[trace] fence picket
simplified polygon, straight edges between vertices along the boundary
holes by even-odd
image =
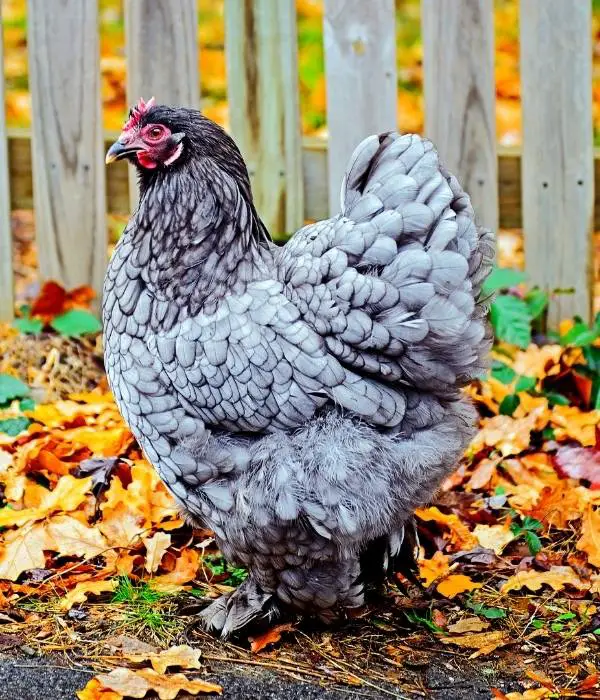
[[[100,294],[107,260],[107,237],[105,217],[105,190],[99,73],[97,0],[28,0],[29,61],[33,135],[32,150],[36,228],[40,272],[43,279],[54,278],[68,287],[89,284]]]
[[[127,94],[130,105],[136,103],[141,96],[147,100],[154,95],[158,103],[199,108],[200,104],[200,88],[198,50],[198,21],[197,0],[125,0],[125,13],[127,69]],[[129,177],[130,205],[133,210],[137,202],[136,172],[130,168]]]
[[[339,194],[344,172],[350,156],[361,140],[371,134],[396,129],[397,99],[397,84],[394,0],[379,0],[375,2],[360,0],[325,0],[324,36],[327,90],[327,114],[329,146],[328,170],[330,214],[334,214],[340,211]]]
[[[1,5],[0,8],[0,321],[11,321],[14,311],[12,239],[10,221],[9,167],[8,162],[8,150],[5,117],[5,107],[3,65],[3,35],[1,19]]]
[[[494,60],[494,13],[493,0],[422,0],[422,18],[424,65],[425,133],[435,144],[445,165],[457,176],[471,197],[475,209],[482,224],[495,230],[498,224],[498,170],[495,105]]]
[[[225,5],[228,96],[232,134],[247,162],[257,208],[263,220],[274,237],[294,231],[303,223],[303,193],[297,57],[296,10],[294,0],[226,0]]]
[[[526,267],[533,281],[546,289],[573,289],[574,293],[558,295],[550,306],[550,324],[575,314],[589,319],[592,302],[592,234],[594,191],[594,165],[593,156],[591,10],[591,2],[566,3],[561,0],[520,0],[522,106],[523,117],[522,177]]]

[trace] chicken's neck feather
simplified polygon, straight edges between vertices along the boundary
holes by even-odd
[[[237,185],[235,178],[213,166],[208,159],[191,160],[182,168],[158,172],[144,183],[139,206],[128,229],[143,265],[142,276],[149,289],[158,297],[184,305],[193,313],[213,307],[228,291],[243,292],[248,282],[265,277],[272,259],[272,246],[266,238],[264,227],[247,195]]]

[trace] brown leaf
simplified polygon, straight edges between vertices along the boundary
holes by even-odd
[[[293,631],[293,625],[288,623],[276,626],[270,629],[265,633],[256,637],[249,637],[251,644],[251,651],[254,653],[258,653],[268,645],[276,643],[280,641],[283,632],[288,631]]]
[[[446,514],[441,511],[437,507],[433,506],[428,508],[421,508],[416,510],[417,517],[425,521],[433,521],[449,529],[451,534],[451,543],[455,544],[458,548],[468,550],[478,545],[477,540],[466,525],[454,514]]]
[[[491,623],[481,620],[480,618],[473,616],[474,617],[462,618],[459,621],[448,626],[448,631],[454,634],[461,634],[469,632],[480,632],[489,628]]]
[[[175,569],[169,573],[156,577],[152,581],[152,585],[156,585],[160,586],[166,584],[183,584],[193,580],[197,573],[200,562],[200,555],[196,549],[185,548],[177,558]]]
[[[186,669],[198,669],[201,667],[199,659],[201,653],[199,649],[194,649],[187,645],[179,645],[163,650],[158,653],[128,653],[124,654],[125,658],[135,663],[141,663],[145,661],[150,661],[152,667],[157,673],[164,674],[167,669],[172,666],[177,666]]]
[[[45,564],[44,550],[49,548],[49,539],[43,524],[35,523],[21,527],[17,530],[5,533],[5,541],[6,545],[0,557],[0,579],[7,579],[15,582],[23,572],[32,569],[44,568]]]
[[[118,582],[114,580],[88,581],[79,583],[62,598],[60,605],[62,610],[69,610],[77,603],[82,603],[87,600],[87,596],[91,594],[98,595],[102,593],[114,591]]]
[[[104,643],[108,646],[122,651],[124,655],[131,654],[154,654],[159,652],[156,647],[140,640],[136,638],[121,634],[112,636],[106,639]]]
[[[155,691],[161,700],[174,700],[181,690],[193,695],[201,693],[222,693],[221,686],[199,680],[191,680],[182,674],[162,675],[151,669],[144,669],[134,670],[126,668],[116,668],[109,673],[99,674],[81,691],[77,693],[79,700],[105,700],[106,696],[100,691],[111,690],[125,698],[142,698],[150,691]]]
[[[79,520],[69,515],[57,515],[47,521],[46,526],[48,535],[52,542],[52,546],[48,548],[58,552],[63,556],[78,556],[86,558],[92,558],[101,554],[109,547],[98,528],[85,525]]]
[[[484,632],[467,634],[455,637],[441,637],[439,641],[445,644],[453,644],[459,646],[477,650],[477,655],[485,655],[504,645],[509,644],[512,640],[508,632],[504,631],[497,631],[495,632]]]

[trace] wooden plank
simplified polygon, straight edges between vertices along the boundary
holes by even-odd
[[[523,209],[526,267],[533,281],[549,291],[572,289],[572,294],[559,294],[550,306],[550,323],[555,324],[562,318],[578,314],[584,318],[590,318],[592,301],[592,247],[591,228],[593,220],[594,190],[592,107],[591,2],[566,3],[562,0],[520,0],[522,109],[523,113]]]
[[[130,105],[138,102],[140,96],[147,100],[154,95],[158,103],[198,108],[200,104],[200,91],[198,37],[198,21],[197,0],[125,0],[125,13],[127,72],[127,94]],[[137,203],[136,169],[131,168],[129,174],[132,210]]]
[[[33,167],[36,231],[40,272],[44,279],[56,279],[68,288],[89,283],[100,295],[107,259],[107,241],[105,215],[105,192],[99,71],[97,0],[28,0],[28,33],[30,82],[33,122]]]
[[[303,141],[302,155],[304,191],[304,220],[318,220],[328,217],[328,158],[326,141],[307,136]],[[518,147],[501,147],[499,151],[498,168],[499,176],[500,228],[520,229],[522,225],[521,204],[521,157]],[[8,153],[10,175],[11,209],[33,209],[33,199],[30,138],[27,129],[9,129]],[[129,213],[128,184],[128,167],[124,160],[111,165],[107,170],[107,211],[112,214],[125,215]],[[600,230],[600,149],[595,151],[595,230]],[[105,139],[105,151],[119,134],[106,134]]]
[[[12,250],[12,238],[10,216],[9,174],[7,152],[7,138],[5,118],[4,76],[0,70],[0,321],[12,321],[14,310],[14,295],[12,263],[13,259]],[[3,67],[3,37],[0,6],[0,67]]]
[[[435,144],[444,163],[458,178],[471,197],[476,212],[481,223],[495,230],[498,224],[498,206],[494,63],[494,15],[493,0],[422,0],[422,20],[424,63],[425,132]]]
[[[231,131],[248,165],[256,206],[267,227],[274,237],[279,237],[282,233],[295,231],[303,222],[303,193],[298,81],[296,15],[295,0],[226,0],[225,6],[228,91]]]
[[[348,160],[359,142],[369,135],[397,128],[397,84],[394,0],[378,0],[372,3],[361,0],[325,0],[324,30],[327,94],[327,118],[329,138],[329,208],[332,215],[340,211],[340,189]]]

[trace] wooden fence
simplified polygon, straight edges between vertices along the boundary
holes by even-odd
[[[551,321],[574,314],[590,316],[592,280],[592,231],[600,206],[594,207],[594,180],[600,173],[593,149],[592,102],[591,0],[520,0],[523,149],[497,151],[495,127],[493,0],[422,0],[426,121],[426,134],[435,142],[445,163],[457,174],[470,194],[483,225],[524,227],[526,266],[533,281],[546,289],[573,289],[553,304]],[[396,128],[396,57],[394,0],[324,0],[324,42],[326,59],[328,143],[302,138],[299,111],[295,0],[225,0],[226,46],[231,129],[248,163],[258,209],[273,233],[295,230],[306,219],[320,219],[339,209],[339,189],[345,164],[354,146],[367,134]],[[67,286],[90,284],[99,291],[106,262],[106,211],[125,214],[135,200],[135,190],[123,162],[104,171],[105,146],[115,135],[101,133],[97,0],[28,0],[28,44],[33,113],[31,133],[8,132],[0,109],[0,317],[9,318],[14,308],[8,209],[34,206],[41,276],[60,280]],[[160,102],[199,106],[199,90],[196,0],[125,0],[129,102],[154,94]]]

